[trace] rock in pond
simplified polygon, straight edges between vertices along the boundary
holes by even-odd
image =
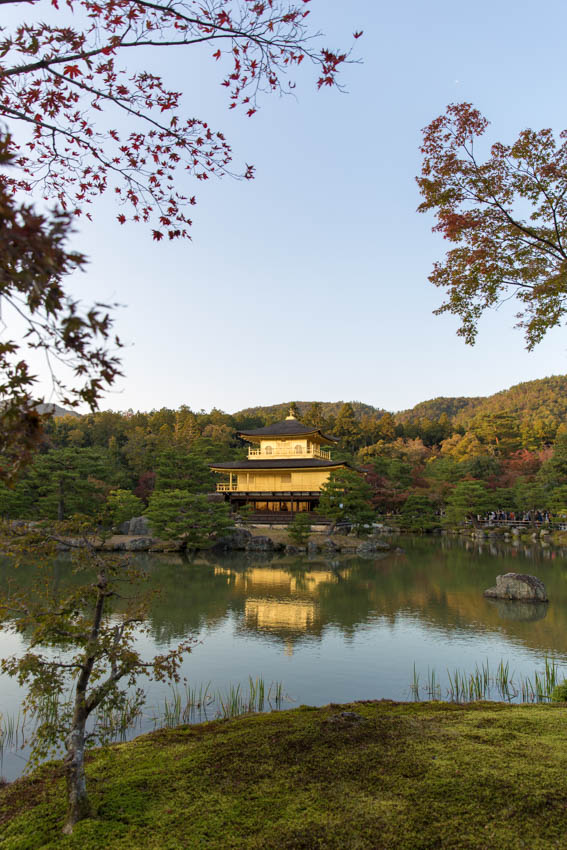
[[[246,529],[237,527],[230,529],[215,541],[213,548],[214,551],[245,550],[252,537],[251,532]]]
[[[290,555],[297,556],[295,555],[305,554],[306,550],[305,546],[294,545],[292,544],[287,544],[285,547],[285,554]]]
[[[374,540],[367,540],[358,544],[356,548],[356,553],[362,556],[370,556],[380,552],[389,551],[391,548],[390,544],[384,541]]]
[[[526,602],[547,602],[548,599],[545,587],[542,581],[536,577],[528,574],[522,574],[510,572],[496,577],[496,586],[488,589],[484,592],[484,596],[491,598],[510,600],[520,600]]]
[[[274,544],[271,538],[264,536],[252,536],[249,540],[246,548],[250,551],[270,551],[274,549]]]

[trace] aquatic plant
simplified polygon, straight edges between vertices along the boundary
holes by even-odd
[[[555,660],[546,656],[544,660],[544,670],[534,672],[532,677],[516,676],[510,669],[509,662],[501,660],[492,674],[488,660],[471,672],[458,669],[446,670],[448,683],[445,693],[449,701],[460,703],[494,699],[527,703],[567,700],[567,680],[558,688],[558,666]],[[426,684],[424,689],[428,699],[437,700],[442,699],[442,690],[439,678],[434,668],[428,668]],[[410,692],[414,700],[420,700],[420,678],[414,663]]]

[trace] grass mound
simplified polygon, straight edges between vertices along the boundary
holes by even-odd
[[[564,705],[524,706],[484,703],[463,706],[441,703],[370,702],[316,709],[307,708],[155,732],[130,743],[99,749],[89,757],[88,778],[97,818],[80,824],[70,838],[60,835],[65,809],[65,788],[60,765],[47,765],[28,778],[0,788],[0,849],[9,850],[49,848],[174,850],[192,848],[254,850],[367,850],[400,850],[485,848],[489,850],[567,848],[567,711]]]

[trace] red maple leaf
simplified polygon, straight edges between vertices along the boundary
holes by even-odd
[[[64,68],[64,73],[73,79],[77,77],[82,75],[82,73],[78,66],[79,65],[66,65]]]

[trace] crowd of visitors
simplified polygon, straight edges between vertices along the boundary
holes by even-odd
[[[483,515],[477,515],[478,522],[505,523],[513,523],[517,522],[526,523],[548,524],[553,521],[552,516],[547,510],[542,511],[538,510],[525,512],[509,510],[501,510],[497,511],[491,511]]]

